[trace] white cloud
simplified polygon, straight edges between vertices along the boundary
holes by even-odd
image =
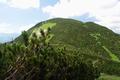
[[[59,0],[56,4],[52,6],[48,6],[43,8],[43,12],[47,13],[51,16],[49,17],[61,17],[66,18],[78,16],[81,16],[86,13],[89,13],[89,16],[96,17],[94,18],[98,19],[99,22],[95,22],[101,24],[108,27],[109,28],[115,31],[120,33],[120,1],[118,0]]]
[[[0,0],[1,3],[4,3],[11,7],[22,9],[36,8],[39,8],[40,4],[40,0]]]
[[[23,30],[27,30],[31,28],[31,26],[32,28],[34,24],[22,25],[16,25],[5,23],[0,23],[0,33],[8,33],[6,34],[11,33],[19,33],[20,34]],[[13,27],[14,26],[16,27]]]

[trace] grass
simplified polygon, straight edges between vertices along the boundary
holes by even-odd
[[[55,23],[51,23],[49,22],[44,24],[39,28],[44,29],[52,28],[57,24]]]
[[[47,31],[48,28],[53,28],[56,24],[57,23],[52,23],[48,22],[46,23],[45,23],[41,26],[35,29],[34,29],[32,33],[36,33],[38,37],[39,36],[42,35],[40,33],[40,29],[45,30],[43,31]],[[31,33],[30,38],[32,35]]]
[[[104,50],[108,53],[109,53],[110,56],[113,61],[115,61],[120,62],[119,58],[109,50],[106,46],[102,46]]]
[[[97,80],[120,80],[120,77],[118,76],[113,75],[101,74],[101,77]]]
[[[97,33],[95,34],[91,33],[90,36],[94,37],[97,41],[101,35],[102,34]]]

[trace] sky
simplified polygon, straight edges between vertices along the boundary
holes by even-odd
[[[14,38],[12,37],[16,35],[16,36],[20,34],[22,30],[27,30],[33,26],[37,23],[51,18],[61,17],[62,18],[71,18],[79,20],[84,22],[91,21],[99,24],[105,26],[110,29],[117,33],[120,33],[120,0],[0,0],[0,40],[2,40],[3,36],[3,34],[7,34],[7,40],[8,38],[8,33],[11,37],[12,40]],[[10,35],[14,35],[12,36]]]

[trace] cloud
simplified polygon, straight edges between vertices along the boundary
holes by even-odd
[[[40,1],[38,0],[0,0],[0,2],[6,4],[11,7],[15,8],[24,9],[35,8],[39,8],[40,4]]]
[[[22,31],[27,30],[33,26],[35,24],[22,25],[17,25],[5,23],[0,23],[0,33],[4,33],[8,34],[12,33],[16,33],[20,34]],[[15,27],[14,28],[14,26],[15,26]]]
[[[96,22],[96,23],[106,26],[116,32],[119,32],[120,34],[120,1],[118,0],[59,0],[55,5],[49,6],[49,5],[45,7],[42,9],[44,13],[48,13],[50,16],[51,17],[58,17],[69,18],[79,16],[81,16],[87,13],[89,14],[89,17],[94,17],[98,20],[94,22]]]

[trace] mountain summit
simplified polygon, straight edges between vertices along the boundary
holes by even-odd
[[[120,58],[120,49],[118,44],[120,44],[119,39],[120,41],[120,36],[112,31],[105,27],[92,22],[86,22],[86,23],[71,19],[57,18],[53,19],[52,19],[45,21],[39,23],[27,31],[29,33],[29,37],[34,33],[35,33],[39,36],[40,35],[39,33],[40,29],[43,29],[45,32],[49,27],[51,31],[51,36],[52,38],[50,42],[53,44],[63,44],[68,45],[75,48],[85,48],[90,50],[96,53],[96,55],[104,56],[105,57],[113,60],[116,61]],[[118,59],[115,59],[109,54],[110,52],[115,54],[118,58]],[[22,37],[20,36],[14,41],[22,41]]]
[[[77,20],[70,19],[58,18],[54,18],[56,19],[52,19],[45,21],[41,22],[37,24],[26,32],[29,34],[29,38],[30,38],[32,34],[36,33],[38,37],[39,36],[40,36],[39,32],[42,28],[43,31],[47,31],[47,29],[50,29],[50,37],[51,37],[50,41],[51,45],[58,46],[64,46],[70,50],[78,50],[78,52],[82,53],[81,56],[83,55],[87,57],[85,58],[89,58],[93,60],[93,61],[97,61],[100,60],[100,62],[101,62],[99,66],[102,66],[101,69],[104,73],[113,74],[115,74],[120,75],[120,67],[119,69],[120,63],[120,45],[119,47],[120,41],[120,36],[112,31],[105,27],[92,22],[81,22]],[[20,36],[14,40],[17,42],[22,42],[22,36]],[[116,67],[114,66],[115,64],[116,66]]]

